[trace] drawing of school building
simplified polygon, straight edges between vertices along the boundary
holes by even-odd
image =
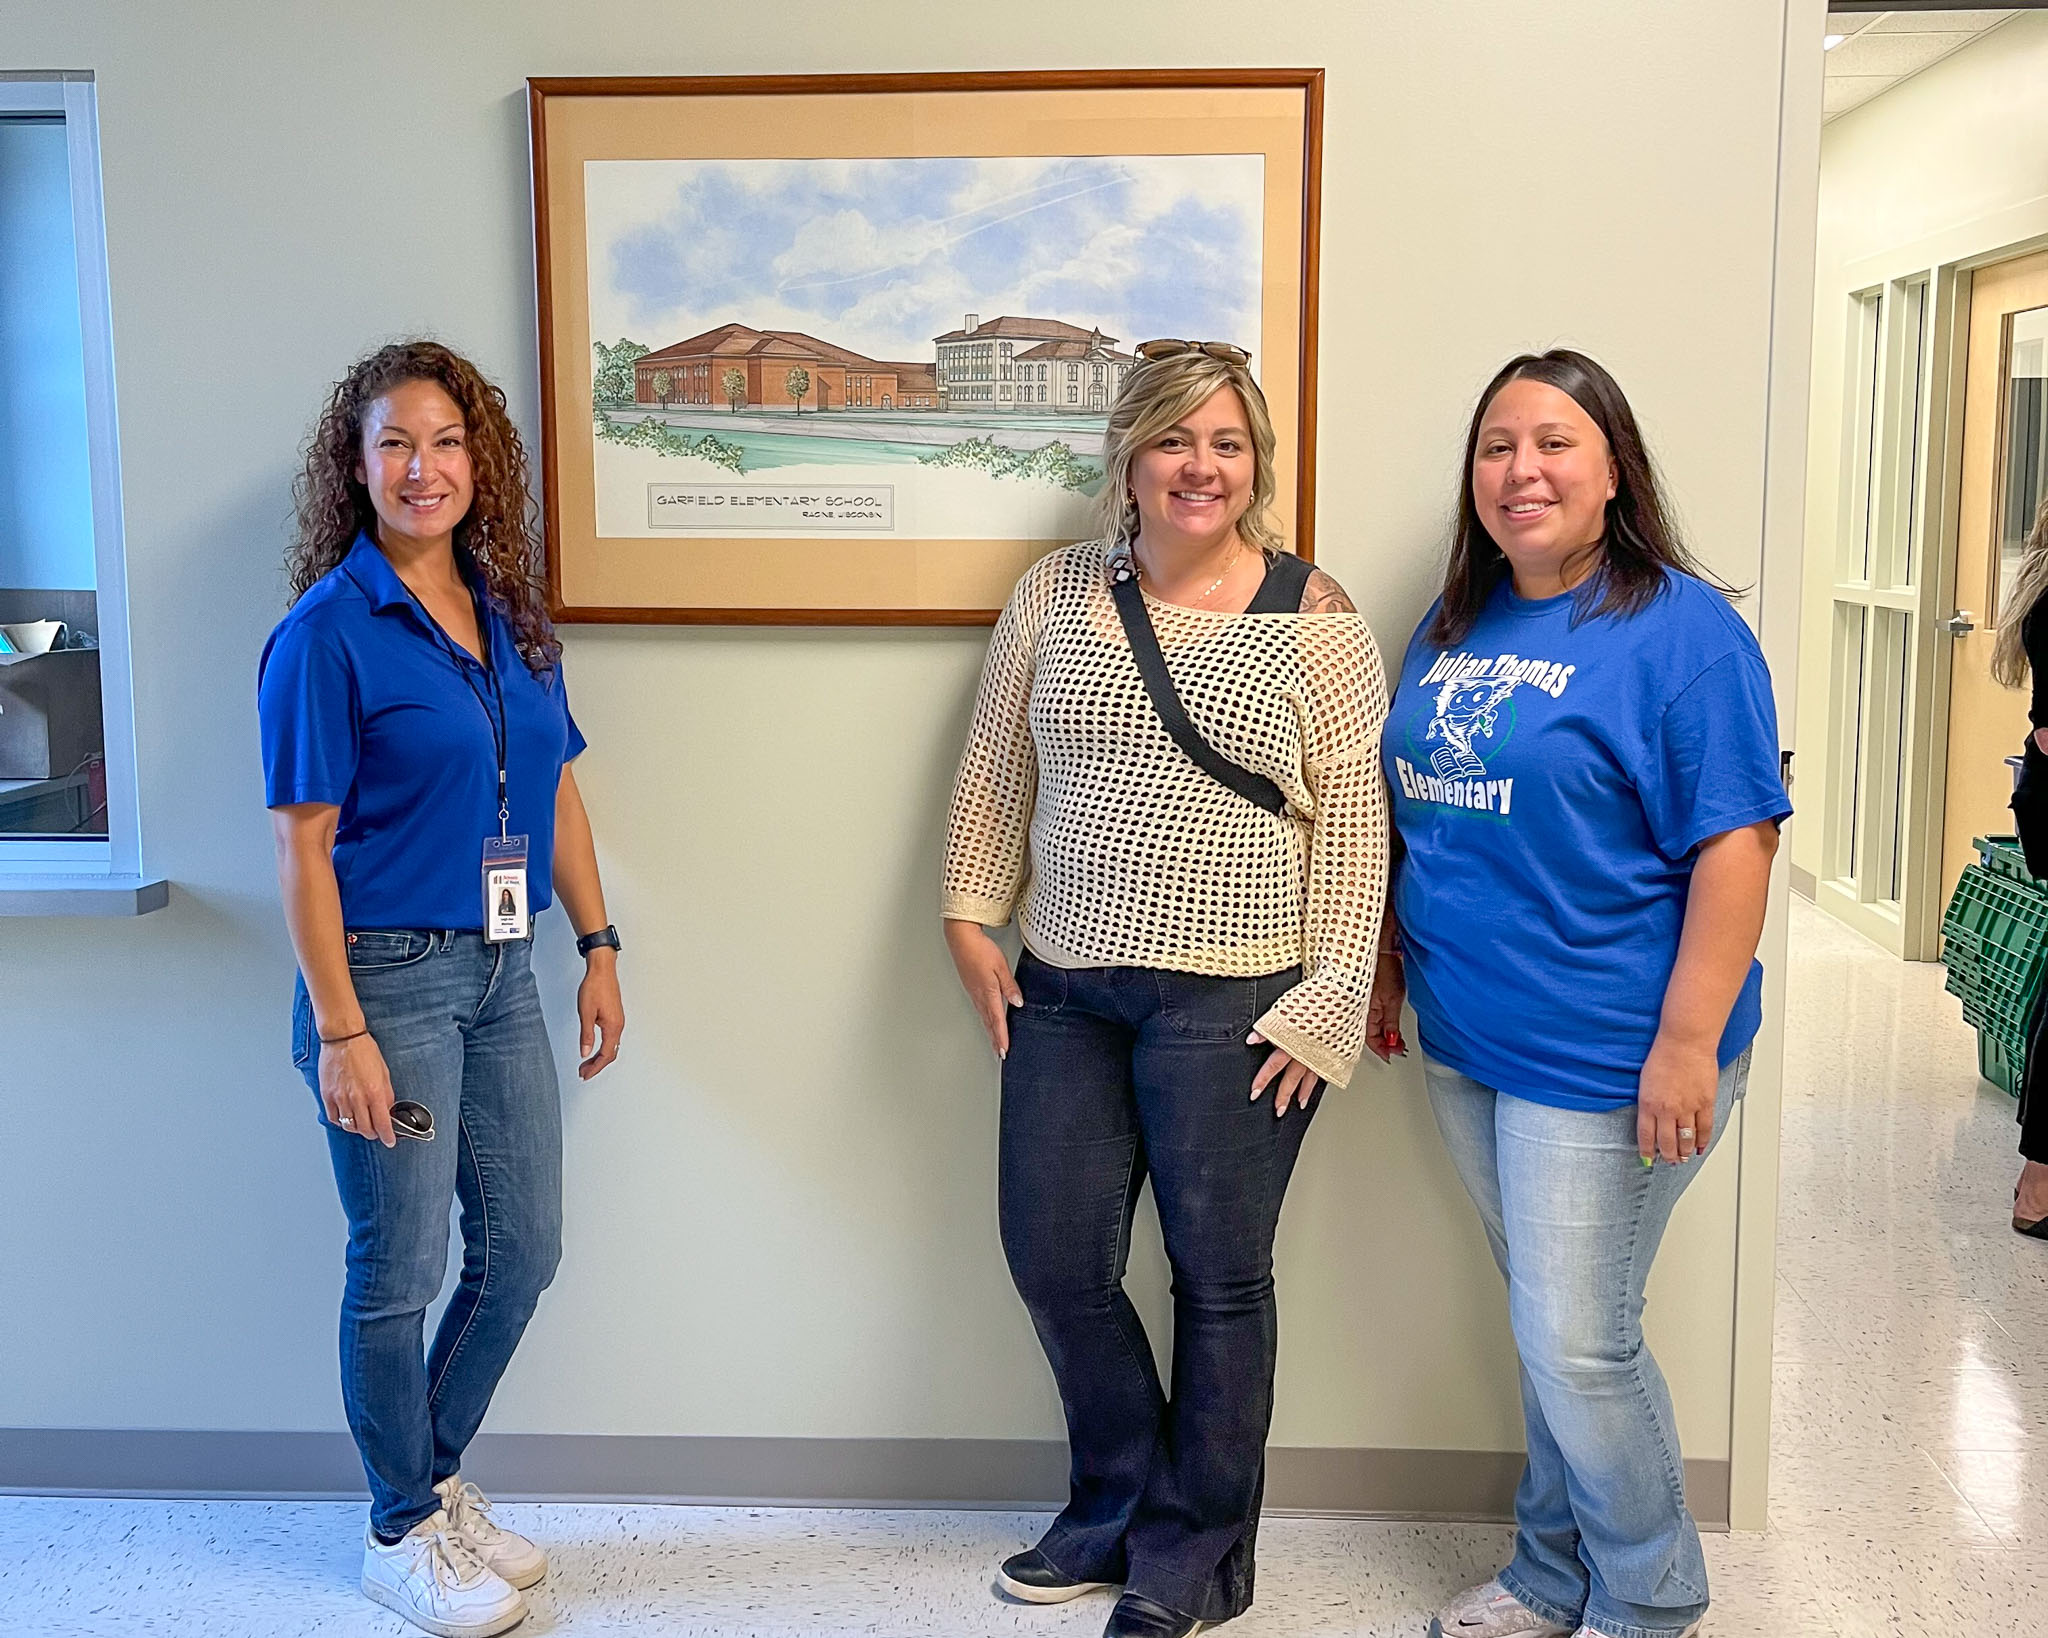
[[[934,363],[877,360],[801,332],[756,329],[733,321],[640,357],[635,363],[635,403],[648,406],[734,406],[826,411],[868,409],[1098,413],[1108,409],[1135,357],[1116,350],[1116,338],[1056,320],[1005,315],[985,322],[968,313],[965,327],[934,338]]]
[[[1004,315],[985,322],[970,312],[963,328],[935,337],[938,389],[944,406],[951,409],[1062,412],[1107,410],[1135,357],[1115,350],[1116,338],[1055,320]]]
[[[938,409],[941,401],[933,365],[876,360],[800,332],[759,330],[731,322],[639,358],[635,363],[635,403],[647,405],[705,405],[830,410],[850,408]],[[801,370],[802,397],[792,394],[793,373]]]

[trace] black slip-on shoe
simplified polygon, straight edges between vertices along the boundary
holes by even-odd
[[[1013,1556],[1002,1564],[998,1572],[997,1585],[1003,1593],[1017,1600],[1038,1604],[1062,1603],[1109,1585],[1105,1582],[1075,1580],[1058,1569],[1038,1549],[1034,1548]]]
[[[2012,1219],[2011,1227],[2015,1233],[2025,1236],[2048,1240],[2048,1217],[2025,1222],[2015,1215]]]
[[[1189,1638],[1203,1630],[1206,1623],[1168,1608],[1142,1595],[1126,1592],[1119,1599],[1112,1612],[1104,1633],[1104,1638]]]

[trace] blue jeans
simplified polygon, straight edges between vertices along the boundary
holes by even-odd
[[[322,1122],[349,1231],[340,1330],[341,1383],[346,1414],[369,1480],[372,1527],[385,1536],[401,1535],[441,1505],[432,1487],[455,1473],[559,1258],[561,1238],[561,1126],[557,1077],[525,941],[488,946],[476,932],[356,931],[347,935],[351,975],[369,1028],[389,1069],[396,1098],[423,1103],[433,1114],[437,1136],[428,1142],[401,1138],[391,1149]],[[462,1268],[429,1350],[423,1348],[423,1318],[445,1283],[451,1203],[461,1201]],[[318,1094],[318,1045],[303,977],[294,1000],[294,1063]]]
[[[1215,1623],[1240,1614],[1253,1599],[1253,1561],[1278,1344],[1271,1255],[1279,1210],[1314,1105],[1275,1119],[1271,1098],[1250,1102],[1251,1078],[1272,1049],[1245,1043],[1253,1021],[1300,978],[1297,970],[1234,980],[1134,967],[1058,970],[1025,953],[1016,973],[1025,1004],[1012,1012],[1000,1125],[999,1225],[1010,1269],[1048,1359],[1065,1409],[1071,1451],[1070,1500],[1038,1545],[1052,1563],[1075,1579],[1119,1582],[1182,1613]],[[1173,1277],[1174,1335],[1171,1395],[1161,1383],[1144,1327],[1123,1289],[1133,1211],[1149,1174]]]
[[[1634,1104],[1607,1111],[1564,1110],[1503,1094],[1425,1058],[1426,1084],[1448,1151],[1481,1216],[1495,1260],[1508,1281],[1510,1321],[1520,1357],[1528,1461],[1516,1496],[1517,1548],[1500,1582],[1529,1608],[1553,1623],[1590,1626],[1608,1638],[1668,1638],[1700,1618],[1708,1604],[1706,1569],[1696,1525],[1687,1509],[1677,1428],[1666,1383],[1644,1342],[1641,1324],[1646,1282],[1669,1216],[1701,1163],[1641,1165]],[[1712,1142],[1717,1144],[1748,1075],[1747,1049],[1719,1077]]]

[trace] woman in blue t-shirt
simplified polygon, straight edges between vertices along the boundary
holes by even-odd
[[[1442,593],[1409,644],[1382,743],[1400,854],[1367,1038],[1397,1048],[1400,1001],[1413,1000],[1435,1118],[1505,1276],[1521,1367],[1529,1459],[1516,1499],[1518,1537],[1511,1564],[1443,1609],[1430,1630],[1467,1638],[1646,1638],[1695,1632],[1709,1598],[1669,1394],[1641,1336],[1645,1281],[1670,1213],[1741,1093],[1760,1016],[1759,940],[1779,823],[1787,816],[1769,675],[1754,636],[1674,537],[1634,415],[1612,377],[1589,357],[1563,350],[1513,359],[1483,392],[1470,425],[1456,532]]]
[[[569,763],[585,746],[570,714],[537,566],[524,452],[499,391],[463,359],[435,343],[389,345],[356,365],[336,388],[309,444],[289,565],[294,603],[267,643],[258,675],[262,749],[284,907],[300,970],[293,1016],[294,1062],[320,1101],[327,1146],[349,1227],[341,1328],[342,1398],[373,1497],[360,1581],[365,1594],[436,1634],[479,1638],[517,1624],[548,1563],[536,1545],[495,1524],[459,1464],[560,1256],[562,1140],[557,1074],[530,963],[530,919],[561,896],[587,964],[578,995],[583,1079],[613,1062],[623,1025],[615,932],[608,924],[588,818]],[[462,1202],[463,1268],[428,1349],[422,1319],[444,1283],[451,1204]]]

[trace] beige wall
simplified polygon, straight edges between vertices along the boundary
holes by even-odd
[[[1830,597],[1837,534],[1845,424],[1845,346],[1851,293],[1886,277],[1986,257],[2048,230],[2048,13],[2022,13],[1963,50],[1824,127],[1816,272],[1801,658],[1798,681],[1800,803],[1810,820],[1820,813],[1826,763]],[[1822,863],[1822,827],[1809,821],[1793,832],[1793,864],[1817,876]]]
[[[255,750],[254,657],[281,604],[278,566],[296,447],[326,386],[359,350],[399,332],[438,331],[502,380],[529,431],[536,408],[524,76],[1242,62],[1328,65],[1320,552],[1397,656],[1430,593],[1469,395],[1509,352],[1569,341],[1603,356],[1631,391],[1703,555],[1738,582],[1759,580],[1785,5],[1761,0],[1718,6],[1711,28],[1643,4],[1477,0],[1457,8],[1309,0],[1264,9],[1253,32],[1158,1],[1045,0],[1024,30],[998,7],[906,0],[847,7],[500,0],[386,12],[261,1],[36,7],[7,4],[7,58],[98,73],[117,343],[148,863],[177,884],[170,910],[135,923],[0,922],[0,1313],[0,1425],[283,1429],[339,1426],[332,1351],[341,1223],[307,1097],[285,1059],[291,957],[276,906]],[[1058,1405],[1001,1263],[992,1220],[995,1069],[954,989],[933,916],[942,808],[984,634],[577,629],[567,635],[569,679],[592,750],[581,766],[626,953],[627,1054],[595,1087],[569,1086],[568,1258],[493,1415],[500,1430],[819,1435],[1056,1436]],[[1499,1285],[1430,1124],[1413,1062],[1328,1100],[1303,1164],[1280,1247],[1284,1334],[1277,1440],[1290,1444],[1502,1449],[1520,1437]],[[1653,1323],[1693,1456],[1728,1454],[1737,1156],[1720,1154],[1686,1202],[1656,1279]],[[560,1040],[574,959],[551,916],[540,955]],[[1748,1179],[1745,1209],[1767,1224],[1775,1177]],[[1164,1279],[1149,1241],[1139,1279],[1156,1314]],[[1761,1063],[1755,1108],[1775,1119],[1775,1063]]]

